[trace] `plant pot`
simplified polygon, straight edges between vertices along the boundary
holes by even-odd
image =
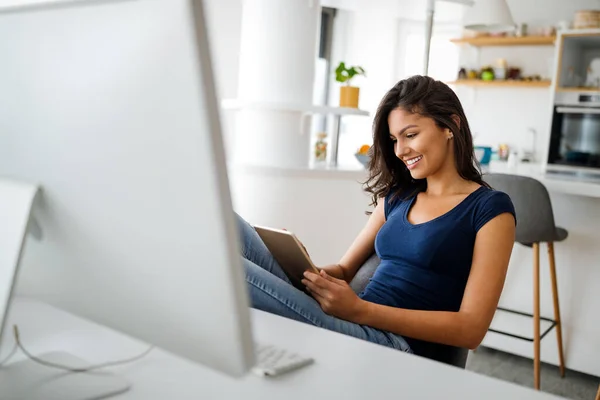
[[[359,88],[351,86],[341,86],[340,89],[340,107],[358,108],[359,100]]]

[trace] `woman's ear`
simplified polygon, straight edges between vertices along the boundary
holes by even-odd
[[[451,117],[454,122],[457,126],[460,131],[460,129],[461,121],[459,116],[455,114],[454,113]]]

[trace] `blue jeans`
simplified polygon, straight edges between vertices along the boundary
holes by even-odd
[[[238,216],[238,222],[241,235],[242,254],[251,301],[252,307],[285,317],[382,345],[407,352],[412,352],[409,345],[401,336],[367,326],[354,323],[328,315],[322,310],[318,302],[306,293],[294,287],[251,225]]]

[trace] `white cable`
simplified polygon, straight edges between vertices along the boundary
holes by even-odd
[[[19,348],[29,359],[42,365],[49,367],[77,373],[86,372],[133,362],[143,358],[153,350],[155,346],[151,346],[142,353],[136,356],[126,359],[115,361],[111,361],[86,367],[74,368],[50,362],[37,357],[31,354],[23,345],[20,340],[20,336],[18,326],[14,324],[13,331],[16,343],[16,348]]]

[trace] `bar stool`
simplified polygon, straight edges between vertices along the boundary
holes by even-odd
[[[600,400],[600,384],[598,390],[596,397],[596,399],[594,400]]]
[[[560,242],[567,238],[568,233],[565,229],[556,227],[549,195],[544,185],[533,178],[506,174],[489,174],[484,176],[484,180],[495,189],[507,193],[512,201],[517,215],[516,242],[533,248],[534,261],[533,266],[533,314],[498,307],[499,310],[533,318],[533,338],[529,338],[503,331],[491,329],[489,331],[532,342],[534,346],[534,388],[540,390],[540,341],[552,328],[556,328],[559,360],[559,370],[562,378],[565,373],[559,300],[554,251],[554,242]],[[547,242],[554,313],[554,319],[540,317],[540,261],[539,250],[542,242]],[[540,319],[551,323],[549,328],[540,335]]]

